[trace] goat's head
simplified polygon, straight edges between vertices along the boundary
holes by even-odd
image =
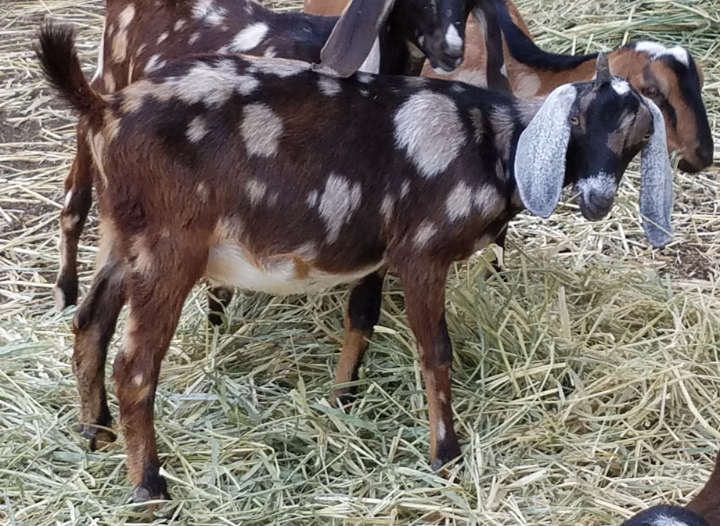
[[[417,49],[429,59],[432,66],[452,72],[463,60],[465,23],[469,10],[469,0],[352,0],[343,12],[321,53],[321,66],[330,70],[338,76],[346,77],[354,73],[360,66],[368,55],[374,42],[386,20],[391,16],[393,28],[399,32],[411,49]]]
[[[624,522],[621,526],[665,526],[669,525],[680,526],[708,526],[708,522],[701,516],[694,512],[683,507],[663,505],[658,505],[647,509],[637,514]]]
[[[668,150],[677,152],[680,156],[679,169],[688,172],[696,172],[710,165],[713,160],[713,141],[706,111],[701,95],[701,90],[703,81],[702,72],[686,49],[679,47],[667,48],[657,43],[644,41],[626,45],[613,62],[613,70],[627,79],[642,94],[653,101],[661,110],[665,119]]]
[[[587,219],[598,220],[608,213],[613,203],[621,177],[632,158],[642,149],[640,206],[645,232],[651,244],[657,247],[665,246],[670,238],[670,217],[672,206],[672,173],[667,152],[663,114],[652,101],[639,95],[627,82],[610,74],[606,56],[600,55],[595,81],[562,85],[548,96],[518,140],[514,165],[515,178],[522,201],[533,214],[547,217],[557,205],[563,185],[574,184],[579,196],[580,210]]]

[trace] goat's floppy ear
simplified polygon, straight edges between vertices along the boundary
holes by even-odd
[[[664,116],[651,99],[643,98],[652,113],[654,130],[648,142],[641,152],[641,170],[640,211],[643,217],[642,221],[647,239],[656,248],[663,248],[671,240],[671,217],[673,202],[672,171],[667,150]]]
[[[514,164],[514,174],[521,200],[530,212],[541,217],[549,217],[559,201],[564,181],[566,156],[571,131],[569,115],[577,94],[576,88],[569,83],[555,89],[546,99],[540,109],[520,136],[517,146]]]
[[[346,8],[334,27],[320,54],[321,63],[315,68],[321,72],[344,78],[353,75],[364,62],[371,50],[381,28],[385,22],[394,4],[394,0],[353,0]]]

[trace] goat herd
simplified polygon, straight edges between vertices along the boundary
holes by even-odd
[[[114,439],[103,374],[108,345],[123,305],[129,308],[124,344],[115,360],[113,372],[135,501],[169,497],[160,473],[153,422],[153,403],[161,364],[192,286],[203,277],[215,287],[209,302],[211,321],[220,322],[232,288],[287,295],[353,282],[345,319],[345,338],[337,369],[335,401],[346,404],[354,394],[346,385],[355,378],[379,313],[384,274],[389,270],[401,278],[409,324],[417,340],[430,420],[430,461],[436,470],[462,454],[453,425],[450,386],[451,345],[444,314],[444,285],[449,266],[493,242],[502,247],[508,222],[523,209],[545,218],[552,213],[565,186],[573,185],[583,217],[595,221],[609,213],[625,168],[637,153],[641,154],[640,210],[646,237],[653,247],[664,247],[671,238],[672,176],[668,150],[678,152],[681,170],[698,171],[712,163],[713,143],[701,95],[702,73],[687,49],[640,41],[601,55],[566,56],[543,52],[534,43],[511,0],[352,0],[306,0],[306,13],[276,13],[248,0],[108,0],[96,75],[88,82],[80,68],[71,29],[45,22],[40,31],[37,54],[50,83],[79,116],[76,157],[66,181],[61,221],[61,270],[55,291],[59,309],[75,303],[78,293],[76,258],[79,238],[95,187],[102,235],[95,277],[72,322],[75,333],[73,366],[80,396],[81,428],[93,448]],[[627,524],[661,526],[720,524],[720,471],[686,508],[657,505],[629,520]]]

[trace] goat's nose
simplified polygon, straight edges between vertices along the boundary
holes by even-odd
[[[612,204],[613,200],[613,195],[607,193],[601,192],[594,190],[590,190],[588,193],[587,199],[592,208],[599,211],[603,211],[609,209]]]
[[[696,156],[702,167],[707,167],[713,163],[713,159],[714,149],[711,143],[710,147],[698,147],[696,150]]]

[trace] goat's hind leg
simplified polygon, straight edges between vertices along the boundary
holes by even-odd
[[[152,251],[135,258],[135,265],[128,275],[128,302],[129,310],[124,347],[115,359],[113,376],[119,405],[121,426],[125,437],[129,478],[134,485],[133,500],[139,502],[160,498],[165,499],[169,497],[165,481],[159,473],[160,466],[154,429],[154,402],[161,364],[177,325],[184,301],[194,284],[201,276],[205,265],[207,253],[195,247],[181,245],[171,238],[160,238],[147,241],[144,245],[152,247]]]
[[[105,367],[108,345],[114,332],[119,313],[125,302],[125,267],[123,263],[114,259],[113,254],[97,273],[88,294],[77,311],[73,321],[73,328],[75,335],[73,358],[73,370],[76,376],[81,405],[81,414],[79,430],[90,441],[89,446],[93,450],[115,439],[115,435],[110,429],[112,419],[107,403],[105,380]]]
[[[55,302],[58,310],[62,310],[68,306],[76,304],[78,296],[77,253],[80,236],[90,208],[92,197],[92,173],[93,167],[91,155],[85,138],[87,133],[79,126],[77,130],[77,146],[76,155],[72,166],[65,180],[65,200],[60,215],[60,269],[54,289]]]

